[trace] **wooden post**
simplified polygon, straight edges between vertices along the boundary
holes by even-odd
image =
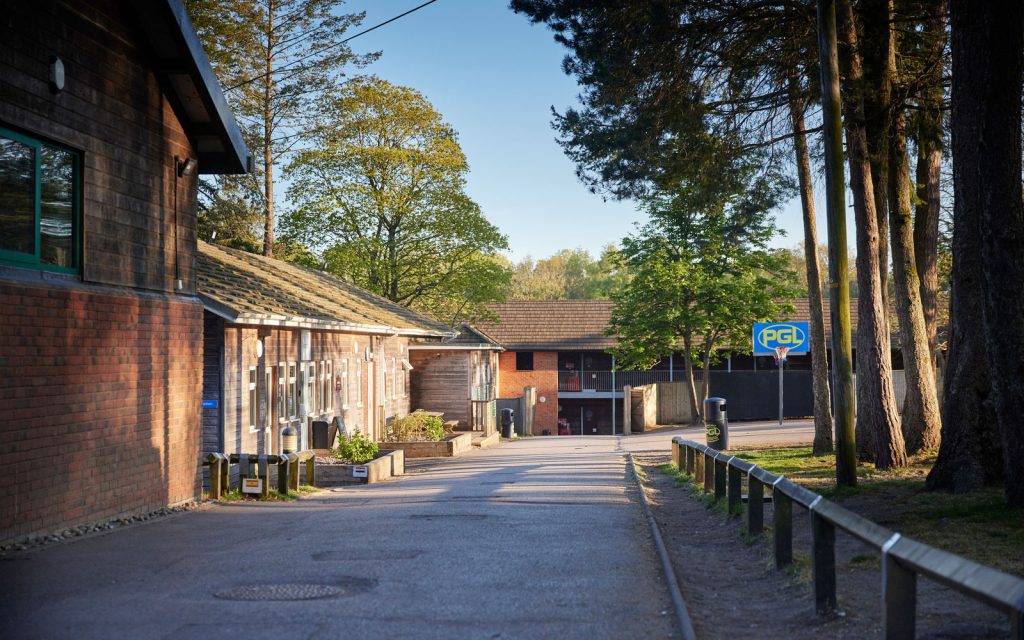
[[[212,453],[207,455],[207,462],[209,469],[209,498],[215,500],[219,500],[222,494],[221,479],[221,459],[218,453]]]
[[[726,477],[727,467],[725,461],[717,457],[714,462],[715,469],[714,480],[714,491],[716,501],[726,497]]]
[[[283,454],[279,457],[278,468],[278,486],[277,488],[280,493],[287,495],[289,488],[289,478],[290,456],[294,454]]]
[[[780,491],[773,489],[774,550],[777,569],[781,569],[792,563],[792,500]]]
[[[900,565],[888,552],[889,543],[883,546],[882,561],[883,624],[886,640],[895,640],[914,637],[916,624],[916,574]]]
[[[631,407],[631,386],[627,385],[623,389],[623,415],[622,420],[623,428],[622,435],[631,435],[631,418],[632,414]]]
[[[836,606],[835,530],[834,525],[816,513],[813,509],[813,502],[810,515],[812,538],[813,581],[816,610],[818,614],[823,615],[833,612]],[[820,496],[815,501],[821,500]]]
[[[671,444],[672,459],[672,463],[676,465],[677,469],[681,471],[683,468],[683,462],[681,453],[682,447],[679,443],[673,440]]]
[[[315,486],[315,455],[312,455],[306,460],[305,475],[306,486]]]
[[[249,475],[251,468],[249,454],[239,454],[238,459],[239,475],[239,489],[240,492],[243,484],[243,479]]]
[[[269,493],[270,489],[269,484],[269,468],[267,456],[266,454],[261,454],[258,456],[257,469],[257,475],[261,482],[261,497],[265,498],[269,497]]]
[[[219,470],[220,476],[219,489],[220,493],[219,497],[223,497],[224,493],[230,490],[230,466],[228,456],[224,454],[217,454],[220,458]]]
[[[751,475],[748,474],[747,526],[748,532],[751,535],[758,536],[763,534],[764,528],[763,500],[764,494],[764,486],[762,482]]]
[[[714,486],[715,462],[713,454],[705,451],[703,464],[704,470],[704,477],[703,479],[705,492],[714,492]]]
[[[686,472],[691,475],[695,475],[695,471],[696,461],[695,463],[696,454],[695,450],[691,446],[686,446],[685,452],[686,468]]]
[[[692,455],[692,469],[693,481],[697,483],[701,482],[704,476],[704,456],[693,449],[688,449],[690,457]]]
[[[300,464],[299,459],[300,456],[296,453],[289,461],[290,468],[289,471],[289,489],[297,492],[299,484],[299,468]]]
[[[732,465],[728,465],[727,469],[728,477],[728,512],[730,516],[739,514],[742,508],[742,475],[740,470]]]

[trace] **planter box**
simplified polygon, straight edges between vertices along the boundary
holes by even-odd
[[[395,476],[404,475],[404,455],[402,451],[388,451],[381,451],[378,457],[362,465],[338,464],[317,464],[315,481],[317,487],[331,487],[352,484],[368,484],[380,482]],[[355,467],[366,467],[366,477],[357,477],[353,475]]]
[[[472,448],[472,435],[468,433],[461,433],[436,441],[394,442],[385,443],[388,448],[403,451],[406,458],[442,457],[451,457],[461,455]]]

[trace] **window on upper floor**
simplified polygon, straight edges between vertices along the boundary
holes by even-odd
[[[0,127],[0,261],[6,264],[73,273],[78,271],[80,262],[81,155],[77,152]]]
[[[534,369],[534,352],[516,352],[516,370],[521,371],[530,371]]]

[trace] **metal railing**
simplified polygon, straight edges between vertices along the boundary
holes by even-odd
[[[672,376],[670,371],[664,370],[615,371],[614,376],[612,371],[563,371],[558,371],[558,390],[562,392],[589,391],[621,391],[624,386],[634,387],[661,382],[669,382]]]
[[[742,510],[742,480],[745,475],[748,481],[746,520],[748,532],[755,536],[764,532],[764,491],[766,486],[772,490],[775,567],[780,568],[792,563],[792,507],[794,503],[809,511],[812,540],[811,561],[816,612],[823,614],[833,611],[836,605],[836,573],[835,532],[838,528],[882,553],[883,624],[886,638],[913,638],[916,624],[916,582],[918,576],[923,576],[1009,615],[1012,639],[1024,640],[1024,580],[959,556],[910,539],[866,519],[779,475],[773,474],[754,464],[695,442],[676,437],[672,441],[672,461],[703,484],[705,491],[713,492],[716,499],[726,498],[729,514]]]

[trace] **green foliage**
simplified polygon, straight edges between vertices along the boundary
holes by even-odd
[[[603,250],[598,260],[594,260],[587,251],[580,249],[560,251],[548,258],[535,261],[528,255],[516,265],[508,297],[515,299],[607,299],[614,293],[618,292],[629,279],[629,274],[616,247],[608,244]]]
[[[395,302],[425,312],[446,323],[477,318],[485,302],[501,300],[512,275],[497,253],[507,247],[507,238],[483,216],[478,205],[465,194],[465,179],[469,168],[454,131],[420,92],[372,77],[353,80],[324,97],[322,125],[312,134],[313,145],[297,154],[288,168],[293,178],[288,194],[297,207],[282,220],[285,231],[323,256],[328,270]]]
[[[379,447],[377,443],[369,440],[359,430],[349,436],[343,433],[339,433],[338,440],[338,447],[332,451],[334,457],[355,464],[362,464],[374,459],[379,455]]]
[[[385,427],[383,442],[404,442],[426,440],[437,441],[443,439],[447,434],[442,420],[436,416],[432,416],[420,411],[416,411],[394,421]]]
[[[243,176],[220,176],[216,180],[224,196],[207,201],[209,223],[220,224],[226,236],[222,243],[249,251],[253,238],[240,230],[247,229],[262,244],[265,240],[263,233],[266,223],[273,229],[275,213],[273,188],[275,173],[288,156],[308,140],[306,133],[314,126],[323,94],[335,87],[346,65],[362,66],[377,58],[379,53],[356,55],[343,41],[348,30],[361,24],[364,14],[341,12],[342,0],[276,0],[264,4],[243,0],[186,0],[185,5],[255,161],[255,171]],[[251,224],[254,213],[259,217],[255,225]],[[200,238],[210,239],[201,229]]]
[[[672,191],[662,191],[646,199],[650,222],[624,241],[622,252],[635,277],[614,297],[615,307],[607,333],[619,336],[619,346],[612,351],[623,369],[648,367],[682,347],[684,356],[707,365],[715,361],[718,346],[727,345],[741,351],[749,348],[749,330],[754,321],[775,319],[792,308],[786,301],[795,296],[794,274],[787,269],[788,256],[768,248],[768,243],[777,230],[769,213],[783,201],[791,187],[778,173],[760,171],[754,158],[740,163],[721,163],[714,174],[682,184]]]

